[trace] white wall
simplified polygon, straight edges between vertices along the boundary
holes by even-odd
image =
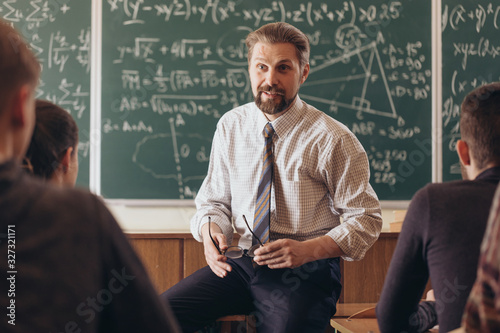
[[[109,208],[123,229],[127,233],[190,233],[189,226],[189,222],[196,210],[194,207],[149,207],[129,206],[114,204],[107,204]],[[389,223],[394,221],[393,213],[393,209],[382,209],[383,226],[382,231],[389,231]]]

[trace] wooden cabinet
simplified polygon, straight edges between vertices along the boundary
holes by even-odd
[[[145,266],[158,292],[161,293],[198,269],[206,265],[202,244],[193,239],[192,235],[187,233],[173,234],[129,234],[129,239]],[[350,262],[341,260],[342,283],[343,287],[339,302],[344,303],[374,303],[378,301],[388,267],[397,242],[398,233],[382,233],[377,241],[367,252],[364,259],[360,261]]]
[[[185,240],[191,238],[192,242],[194,240],[190,234],[129,234],[129,240],[143,263],[158,293],[162,293],[189,274],[185,274]],[[200,252],[204,253],[202,247]]]
[[[376,303],[380,296],[386,274],[393,254],[395,249],[399,233],[381,233],[380,237],[370,249],[366,253],[364,259],[357,261],[347,261],[341,260],[342,283],[343,287],[339,301],[342,303]]]

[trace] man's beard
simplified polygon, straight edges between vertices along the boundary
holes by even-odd
[[[287,109],[291,105],[295,98],[295,96],[291,99],[286,99],[285,94],[285,90],[272,87],[270,85],[259,88],[257,94],[254,99],[255,102],[258,108],[263,112],[271,115],[279,113]],[[263,91],[281,95],[281,100],[279,103],[275,103],[274,100],[270,99],[264,102],[262,98]]]

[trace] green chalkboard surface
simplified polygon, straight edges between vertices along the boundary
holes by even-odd
[[[459,159],[456,153],[456,142],[460,137],[460,106],[467,93],[480,85],[495,81],[500,81],[500,41],[498,37],[500,32],[500,5],[491,1],[463,0],[459,1],[453,0],[442,0],[442,76],[443,88],[442,92],[443,154],[443,181],[461,179]]]
[[[103,1],[102,55],[102,142],[101,193],[106,198],[139,199],[192,199],[196,194],[206,174],[213,133],[219,117],[234,107],[252,100],[244,40],[249,32],[268,22],[286,21],[303,30],[311,40],[311,73],[299,93],[302,99],[344,123],[357,135],[367,152],[371,167],[371,182],[381,200],[409,200],[416,191],[431,180],[431,98],[431,1],[301,1],[215,1],[207,0],[173,1],[146,0],[142,1]]]
[[[41,63],[42,69],[40,84],[37,93],[37,98],[49,100],[59,105],[69,112],[75,120],[79,128],[79,135],[80,139],[78,152],[79,158],[79,170],[77,185],[83,187],[89,187],[90,107],[90,51],[91,37],[90,33],[91,11],[91,2],[78,0],[38,1],[18,0],[16,1],[0,1],[0,16],[4,20],[13,24],[29,44]]]

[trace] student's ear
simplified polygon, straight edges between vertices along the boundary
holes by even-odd
[[[307,78],[310,70],[310,65],[308,64],[307,63],[304,67],[302,75],[300,82],[300,84],[303,84]]]
[[[68,172],[72,159],[73,147],[69,147],[65,152],[60,162],[61,167],[63,172],[66,173]]]
[[[458,140],[456,146],[458,155],[463,165],[469,166],[471,165],[470,152],[468,145],[465,141],[461,140]]]
[[[27,113],[33,111],[28,107],[31,100],[31,96],[32,90],[29,85],[23,85],[20,89],[15,92],[12,97],[13,123],[15,127],[22,127],[29,123],[29,118],[31,115]]]

